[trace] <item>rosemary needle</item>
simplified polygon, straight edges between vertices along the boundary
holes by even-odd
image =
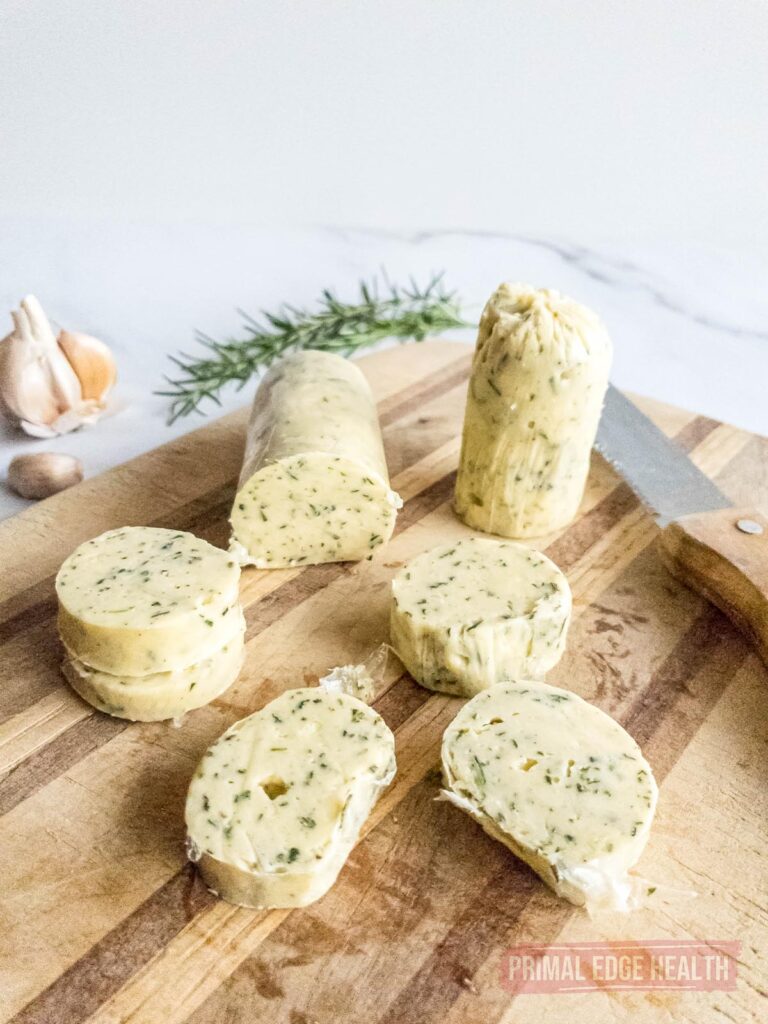
[[[380,295],[377,281],[360,283],[358,296],[354,302],[343,302],[328,290],[324,290],[315,310],[309,311],[286,305],[276,313],[263,312],[260,320],[243,313],[245,338],[217,341],[200,333],[197,338],[206,351],[196,356],[183,354],[171,358],[178,369],[178,376],[165,378],[170,388],[156,392],[171,399],[169,423],[194,411],[202,412],[201,406],[208,399],[220,405],[219,394],[226,385],[236,381],[240,388],[255,374],[289,351],[301,349],[318,349],[346,356],[388,338],[420,340],[448,329],[471,326],[461,316],[460,304],[455,292],[446,291],[441,274],[437,274],[422,289],[413,281],[405,288],[384,281],[384,290]]]

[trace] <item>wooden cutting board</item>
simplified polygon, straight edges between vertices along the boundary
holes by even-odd
[[[666,575],[654,550],[656,528],[624,483],[596,456],[580,516],[568,529],[540,543],[568,575],[576,600],[568,652],[549,680],[572,689],[619,719],[643,747],[661,785],[660,807],[640,872],[660,886],[649,907],[629,916],[607,914],[594,920],[553,896],[533,874],[454,807],[436,801],[440,736],[460,704],[420,688],[391,659],[375,705],[397,735],[398,775],[377,806],[337,884],[322,901],[304,910],[256,912],[230,907],[207,892],[183,857],[183,801],[191,772],[206,746],[233,721],[257,709],[285,688],[310,683],[333,665],[361,661],[387,639],[388,580],[403,562],[430,546],[469,533],[450,510],[469,359],[468,347],[436,342],[393,349],[360,360],[378,398],[393,484],[405,500],[394,539],[371,562],[244,573],[242,591],[248,625],[248,660],[239,681],[215,704],[188,715],[182,724],[130,724],[96,713],[69,690],[58,674],[53,576],[62,559],[82,540],[122,524],[151,524],[190,530],[221,546],[242,452],[246,410],[225,417],[0,524],[0,674],[0,1021],[177,1024],[401,1022],[548,1022],[758,1020],[766,1010],[766,842],[768,758],[766,674],[753,651],[720,614]],[[735,992],[623,992],[513,996],[500,985],[502,954],[516,943],[615,940],[688,939],[742,942]],[[768,441],[700,416],[637,400],[739,504],[768,506]],[[664,891],[665,885],[697,892],[696,898]]]

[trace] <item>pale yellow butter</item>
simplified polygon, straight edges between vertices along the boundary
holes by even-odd
[[[127,527],[109,531],[79,546],[62,565],[55,582],[59,606],[58,628],[64,644],[73,656],[92,668],[119,676],[141,676],[181,670],[211,657],[244,633],[244,624],[238,593],[240,570],[233,556],[186,532],[146,527]]]
[[[156,721],[179,718],[187,712],[207,704],[226,690],[236,680],[242,666],[244,655],[244,638],[239,634],[215,654],[201,662],[179,670],[137,677],[114,675],[96,670],[68,654],[62,665],[63,674],[75,691],[94,707],[113,716],[134,721]]]
[[[590,456],[607,386],[612,344],[603,325],[593,312],[556,291],[519,284],[502,284],[487,303],[481,318],[466,405],[461,452],[455,495],[456,512],[470,527],[508,537],[536,537],[552,532],[571,522],[579,507],[589,470]]]
[[[414,679],[428,688],[467,697],[502,681],[521,677],[540,678],[559,661],[564,651],[572,601],[568,581],[554,563],[543,554],[519,544],[485,538],[470,538],[434,548],[409,562],[393,579],[390,624],[391,644]]]
[[[331,887],[346,860],[373,805],[395,774],[394,736],[376,711],[355,697],[318,688],[303,688],[287,691],[258,712],[236,723],[212,745],[201,761],[188,792],[186,815],[189,851],[208,886],[229,902],[252,907],[289,907],[305,905],[321,897]]]
[[[629,909],[640,901],[643,883],[627,873],[637,862],[647,841],[659,793],[652,772],[635,741],[608,715],[570,692],[537,681],[505,683],[476,696],[464,706],[442,737],[443,797],[474,817],[486,831],[531,866],[555,892],[574,903],[593,909]]]
[[[231,515],[232,536],[231,549],[242,564],[271,568],[360,559],[368,556],[391,537],[400,500],[390,488],[379,423],[373,397],[364,375],[352,362],[332,354],[311,350],[292,354],[271,368],[258,387],[248,428],[244,463]]]

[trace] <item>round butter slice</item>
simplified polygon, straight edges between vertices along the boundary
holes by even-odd
[[[107,532],[79,546],[62,565],[55,582],[59,606],[58,630],[67,649],[88,666],[120,676],[140,676],[183,669],[209,658],[244,631],[238,593],[240,569],[231,555],[188,533],[148,527],[127,527]]]
[[[274,568],[363,559],[391,537],[400,500],[390,487],[377,411],[369,385],[360,369],[350,361],[331,353],[309,350],[291,354],[269,369],[257,391],[248,428],[244,462],[231,515],[232,535],[231,550],[243,564]]]
[[[137,677],[112,675],[92,668],[68,653],[62,665],[63,674],[75,691],[94,707],[113,716],[134,721],[158,721],[177,718],[212,701],[229,687],[239,675],[244,657],[244,641],[242,633],[209,658],[199,663],[180,670]]]
[[[540,678],[562,658],[571,611],[571,592],[564,574],[545,555],[519,544],[482,538],[470,538],[434,548],[408,563],[393,580],[390,627],[392,645],[413,678],[427,688],[457,695],[471,696],[502,681],[517,678]]]
[[[239,905],[262,908],[303,906],[321,897],[335,881],[374,803],[395,774],[394,737],[380,716],[360,699],[344,694],[329,694],[319,687],[289,690],[258,712],[234,724],[205,754],[191,783],[186,805],[189,856],[198,862],[204,882],[225,900]]]
[[[659,793],[651,769],[636,743],[614,719],[573,693],[536,681],[505,683],[476,696],[464,706],[444,734],[442,746],[444,798],[466,811],[490,834],[533,868],[558,895],[587,908],[629,909],[636,900],[640,882],[627,875],[646,845]]]

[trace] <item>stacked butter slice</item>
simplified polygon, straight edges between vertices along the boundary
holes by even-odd
[[[214,699],[236,679],[243,661],[245,624],[238,593],[240,571],[232,556],[186,532],[144,527],[127,527],[107,532],[79,546],[62,565],[55,582],[59,606],[58,629],[66,651],[62,669],[73,688],[94,707],[118,717],[136,721],[153,721],[175,718]]]

